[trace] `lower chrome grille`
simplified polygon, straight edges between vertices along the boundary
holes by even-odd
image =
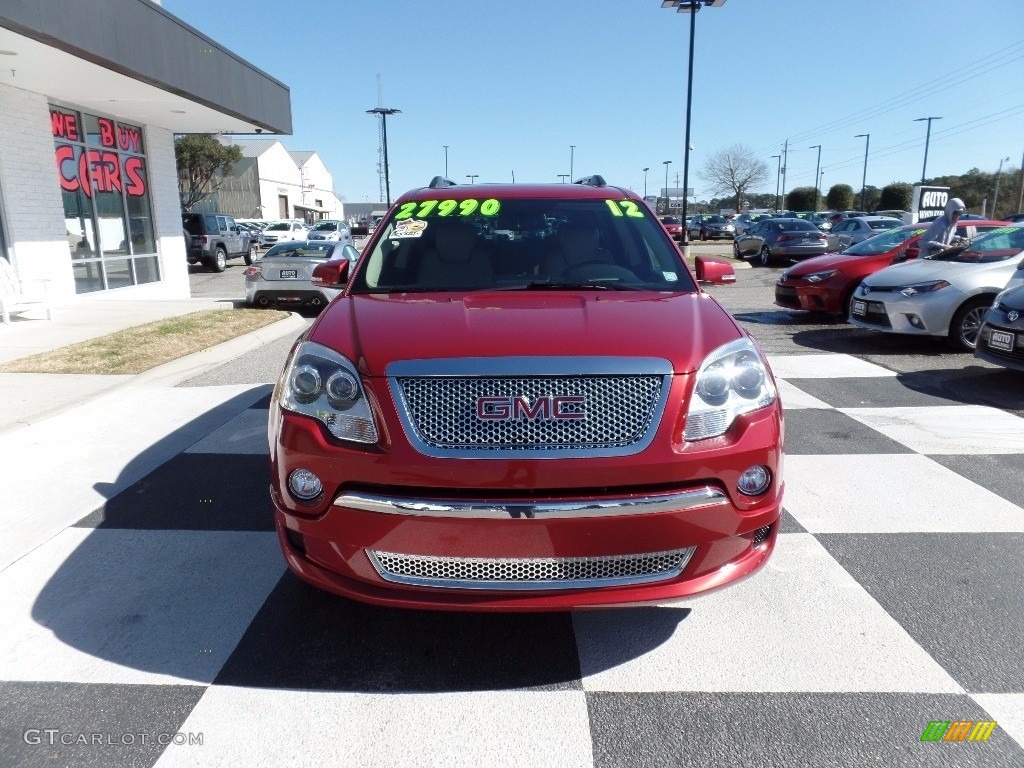
[[[369,559],[382,578],[390,582],[410,585],[443,588],[493,590],[558,590],[641,584],[668,580],[680,574],[697,548],[691,548],[639,554],[564,558],[465,558],[402,554],[366,549]]]

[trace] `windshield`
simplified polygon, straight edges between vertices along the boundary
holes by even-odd
[[[888,220],[876,220],[867,222],[870,228],[874,230],[885,230],[900,225],[900,221],[893,219]]]
[[[874,236],[850,247],[843,252],[848,255],[869,256],[878,255],[891,250],[903,243],[924,233],[924,228],[897,228]]]
[[[811,223],[801,219],[781,219],[776,221],[779,230],[784,231],[818,231],[818,229]]]
[[[493,290],[537,290],[548,288],[690,292],[697,290],[675,246],[647,206],[634,200],[576,199],[430,199],[400,204],[393,215],[381,225],[384,230],[352,281],[351,293]]]
[[[338,227],[335,222],[323,221],[316,224],[312,229],[312,231],[337,231]]]
[[[1002,261],[1019,256],[1024,249],[1024,227],[1015,226],[994,229],[977,238],[965,249],[949,249],[929,258],[936,260],[965,263],[985,263]]]
[[[271,224],[267,227],[265,231],[275,231],[290,230],[291,226],[288,222],[279,222]]]

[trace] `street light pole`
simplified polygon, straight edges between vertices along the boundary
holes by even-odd
[[[662,162],[665,166],[665,205],[664,214],[668,215],[669,211],[669,199],[668,176],[668,167],[670,163],[671,165],[672,160],[667,160]],[[685,234],[684,237],[685,240]]]
[[[391,203],[390,196],[390,190],[389,169],[386,124],[386,117],[389,115],[399,114],[402,110],[391,108],[378,107],[371,110],[366,111],[367,114],[375,114],[379,116],[381,121],[381,138],[383,150],[383,160],[385,184],[387,206],[390,208]]]
[[[776,201],[775,212],[778,213],[780,204],[779,195],[779,184],[781,172],[781,154],[771,156],[771,158],[778,160],[777,169]]]
[[[570,145],[571,154],[570,155],[570,179],[574,178],[573,177],[574,169],[574,153],[575,145]]]
[[[647,196],[647,174],[649,170],[649,166],[642,169],[644,173],[644,195],[645,201]]]
[[[1000,160],[999,167],[996,177],[996,181],[992,211],[993,215],[993,219],[997,217],[997,208],[999,188],[1002,164],[1005,162],[1009,162],[1010,158],[1008,155],[1007,157]]]
[[[558,176],[562,181],[562,183],[566,183],[566,179],[571,175],[567,174],[558,174]]]
[[[814,210],[816,213],[818,206],[818,201],[820,193],[818,182],[820,171],[820,167],[821,145],[813,145],[808,148],[817,148],[818,150],[817,163],[815,177],[815,193]]]
[[[475,178],[478,178],[479,174],[467,174],[467,176],[466,177],[470,179],[470,184],[472,184],[475,182]]]
[[[921,185],[925,183],[928,152],[930,137],[930,129],[932,120],[942,119],[942,117],[931,116],[915,119],[914,122],[927,121],[927,127],[925,148],[924,157],[924,163],[922,168]]]
[[[686,226],[688,195],[687,197],[691,117],[695,28],[696,13],[704,6],[717,7],[723,6],[726,0],[663,0],[661,8],[675,8],[678,13],[690,13],[689,47],[684,147],[683,204],[682,210],[683,230],[681,243],[684,257],[688,256],[688,231]]]
[[[449,145],[443,145],[445,156],[445,178],[448,179],[448,153]]]
[[[864,162],[862,180],[861,203],[861,209],[862,211],[866,210],[865,200],[866,188],[866,172],[870,134],[861,134],[859,135],[855,135],[856,138],[862,137],[866,138]]]

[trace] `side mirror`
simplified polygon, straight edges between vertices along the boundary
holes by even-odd
[[[705,282],[715,284],[731,284],[736,282],[736,275],[732,264],[716,257],[698,256],[695,259],[695,269],[696,277],[699,282]]]
[[[341,257],[353,263],[358,260],[360,253],[352,244],[347,244],[342,248]]]
[[[310,281],[312,285],[327,288],[343,289],[347,283],[349,270],[351,262],[347,258],[343,258],[325,262],[316,266],[313,271]]]

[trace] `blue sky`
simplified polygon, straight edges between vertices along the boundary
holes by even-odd
[[[689,16],[660,8],[660,0],[426,0],[163,0],[163,7],[291,88],[293,135],[281,137],[288,150],[317,150],[333,175],[337,193],[351,203],[378,200],[378,120],[364,112],[379,105],[403,110],[387,120],[392,198],[444,172],[447,144],[448,176],[459,183],[476,173],[478,182],[559,182],[558,174],[602,174],[611,183],[644,192],[644,166],[650,195],[664,186],[667,159],[670,187],[682,179]],[[927,124],[913,119],[933,115],[927,176],[980,170],[1019,169],[1024,148],[1024,4],[1019,0],[954,1],[950,0],[728,0],[723,7],[703,10],[697,16],[691,127],[690,185],[701,200],[713,194],[698,172],[711,153],[737,143],[750,148],[770,166],[769,180],[760,191],[775,192],[777,155],[789,138],[786,189],[813,184],[819,143],[824,190],[839,182],[860,189],[866,141],[855,134],[870,134],[867,184],[920,180]]]

